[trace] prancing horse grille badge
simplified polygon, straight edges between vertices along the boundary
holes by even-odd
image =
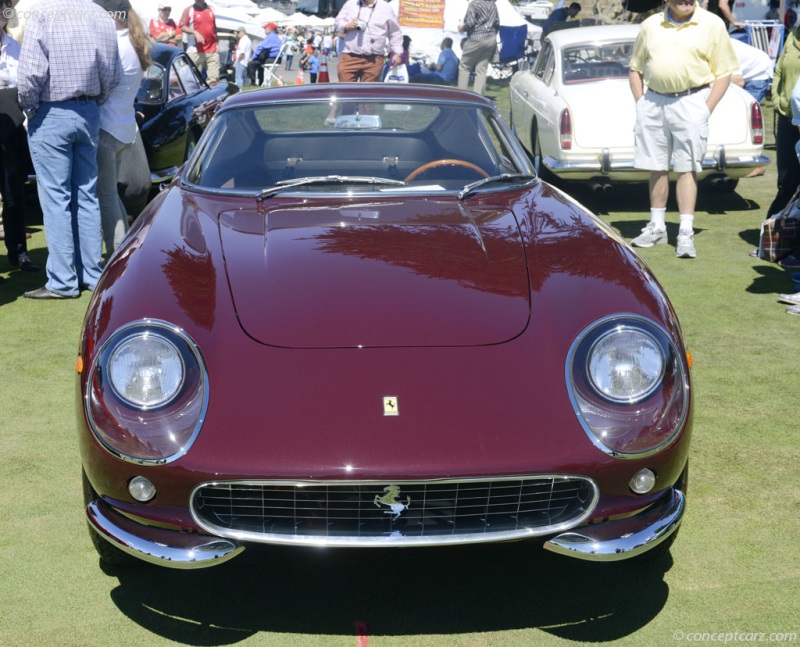
[[[396,396],[383,396],[383,412],[384,416],[399,416],[398,400]]]

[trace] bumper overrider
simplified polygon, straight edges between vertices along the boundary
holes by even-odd
[[[161,566],[179,569],[198,569],[220,564],[236,556],[244,550],[244,546],[237,540],[147,526],[139,523],[117,512],[100,499],[90,502],[86,509],[89,524],[98,535],[120,550],[144,561]],[[654,548],[666,540],[678,530],[685,510],[685,494],[674,487],[667,490],[655,503],[631,517],[581,527],[559,534],[545,542],[544,548],[556,553],[590,561],[613,561],[633,558]],[[403,546],[400,542],[391,542],[391,546]]]

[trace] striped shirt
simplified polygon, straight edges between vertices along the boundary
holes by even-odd
[[[59,102],[83,96],[96,97],[98,104],[103,104],[120,79],[121,71],[114,20],[100,6],[89,0],[41,0],[32,5],[28,13],[18,72],[19,104],[25,109],[36,110],[41,102]]]
[[[496,39],[499,29],[499,16],[495,0],[472,0],[469,5],[463,23],[464,30],[467,34],[466,42],[479,42],[490,39]]]

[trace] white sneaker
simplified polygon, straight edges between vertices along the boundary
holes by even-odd
[[[792,305],[800,305],[800,292],[789,294],[779,294],[778,297],[779,301],[785,303]]]
[[[676,257],[681,258],[696,258],[696,253],[693,241],[693,234],[681,234],[679,233],[677,241],[676,252]]]
[[[655,224],[651,221],[642,229],[642,233],[631,241],[631,244],[638,247],[647,248],[651,247],[656,244],[667,244],[667,235],[666,230],[659,230],[655,228]]]
[[[788,314],[800,315],[800,305],[790,305],[792,306],[787,306],[786,311],[787,315]]]

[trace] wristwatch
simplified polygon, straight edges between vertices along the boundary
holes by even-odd
[[[29,121],[32,120],[36,113],[36,108],[34,107],[27,107],[23,108],[24,115],[25,114]]]

